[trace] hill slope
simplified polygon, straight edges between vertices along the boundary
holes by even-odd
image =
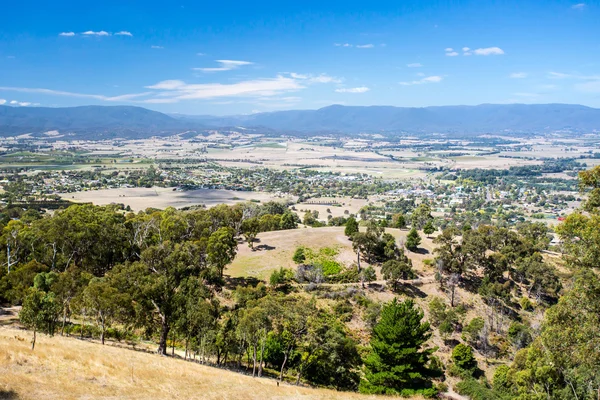
[[[87,106],[62,108],[26,107],[18,107],[0,106],[0,136],[28,133],[41,133],[53,130],[57,130],[63,133],[75,133],[79,136],[89,134],[89,138],[121,135],[129,137],[142,136],[151,136],[155,134],[169,134],[183,131],[189,128],[201,125],[183,122],[162,113],[139,107],[125,106]]]
[[[188,399],[332,399],[372,399],[376,396],[363,396],[358,394],[300,387],[283,384],[278,388],[275,380],[246,376],[238,373],[205,366],[199,364],[151,354],[57,336],[52,338],[39,334],[35,350],[31,351],[30,346],[31,332],[14,329],[0,328],[0,398],[17,399],[77,399],[84,398],[159,399],[177,398]]]
[[[447,133],[466,134],[518,132],[529,133],[538,133],[568,130],[575,132],[588,132],[600,129],[600,110],[580,105],[558,104],[539,104],[535,105],[513,104],[501,105],[486,104],[475,106],[450,106],[415,108],[384,106],[345,106],[335,105],[315,110],[295,110],[226,117],[204,116],[187,116],[179,115],[175,117],[138,107],[124,106],[91,106],[64,108],[23,108],[0,106],[0,136],[9,136],[27,133],[39,134],[52,130],[73,134],[81,138],[126,137],[148,137],[156,135],[168,135],[207,128],[226,128],[240,126],[270,131],[292,133],[334,132],[350,134],[365,132]]]

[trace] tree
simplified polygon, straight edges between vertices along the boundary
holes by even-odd
[[[413,279],[416,275],[412,268],[412,263],[410,259],[404,255],[398,260],[389,260],[384,263],[381,270],[383,277],[388,283],[392,285],[394,292],[396,289],[398,283],[402,280]]]
[[[473,353],[473,349],[469,346],[461,343],[454,347],[452,354],[452,360],[454,364],[459,370],[467,372],[471,375],[477,370],[477,362]]]
[[[435,349],[423,349],[423,345],[431,336],[430,323],[422,322],[423,312],[416,308],[412,299],[400,302],[395,299],[384,305],[381,314],[381,318],[374,328],[370,343],[371,351],[364,361],[365,367],[365,378],[361,381],[359,389],[362,393],[410,396],[418,393],[428,396],[432,396],[437,392],[431,381],[432,377],[438,376],[439,372],[429,366],[430,358]]]
[[[346,222],[344,233],[347,237],[351,238],[355,233],[359,232],[359,227],[358,223],[354,217],[349,217],[347,221]]]
[[[158,353],[162,355],[167,355],[167,340],[176,312],[179,308],[178,295],[188,277],[200,276],[203,271],[203,265],[202,258],[204,254],[198,246],[189,242],[177,245],[167,241],[157,245],[151,246],[142,252],[140,261],[124,265],[117,270],[113,278],[116,282],[116,286],[130,293],[136,302],[136,312],[139,323],[151,331],[155,329],[158,324],[160,328],[160,335]]]
[[[373,267],[372,266],[368,266],[368,267],[361,270],[360,276],[363,290],[365,286],[365,282],[369,283],[376,280],[376,273]]]
[[[54,335],[57,320],[60,312],[60,304],[56,301],[53,293],[47,293],[35,288],[31,288],[24,300],[22,308],[19,314],[19,318],[22,324],[29,329],[33,329],[32,350],[35,348],[36,336],[37,332],[41,331],[50,335]]]
[[[283,230],[292,229],[296,229],[297,227],[297,223],[295,218],[295,214],[289,211],[287,211],[281,216],[280,223],[280,229]]]
[[[306,258],[306,249],[301,246],[296,249],[292,258],[293,260],[296,264],[301,264],[305,262]]]
[[[407,223],[406,221],[406,217],[401,213],[397,214],[394,214],[392,218],[392,226],[395,228],[402,229],[406,228]]]
[[[242,232],[245,237],[249,247],[254,250],[254,241],[256,237],[260,230],[259,227],[259,219],[255,217],[243,220],[241,227]]]
[[[416,207],[411,215],[411,221],[412,227],[417,229],[421,229],[433,218],[431,214],[431,208],[429,204],[425,203],[421,203]]]
[[[126,313],[126,311],[131,302],[128,295],[120,292],[114,287],[110,283],[106,277],[101,278],[93,278],[83,292],[83,301],[85,309],[95,316],[97,323],[100,327],[101,332],[100,337],[101,342],[104,346],[106,328],[110,326],[114,320]]]
[[[408,250],[415,252],[421,242],[421,239],[416,229],[416,228],[413,227],[409,232],[407,235],[406,241],[405,245]]]
[[[228,227],[221,227],[209,236],[207,250],[207,256],[209,264],[217,269],[220,277],[222,278],[224,269],[234,258],[237,252],[237,243],[235,239],[234,230]]]
[[[429,238],[431,234],[435,232],[436,229],[435,228],[431,220],[429,220],[423,228],[423,231]]]

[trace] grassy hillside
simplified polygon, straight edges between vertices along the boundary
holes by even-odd
[[[34,352],[30,349],[31,332],[3,327],[0,331],[0,398],[37,399],[71,399],[92,398],[147,399],[151,398],[196,399],[369,399],[377,397],[320,389],[314,389],[283,384],[278,388],[275,380],[251,377],[240,374],[168,357],[162,357],[152,354],[58,336],[51,338],[40,334]]]

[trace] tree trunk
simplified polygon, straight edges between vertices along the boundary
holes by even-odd
[[[360,257],[360,252],[361,251],[357,250],[357,265],[359,274],[361,272]]]
[[[256,376],[257,362],[257,341],[256,339],[253,345],[253,369],[252,376],[254,377]]]
[[[104,321],[102,321],[101,326],[101,344],[104,345],[105,343],[105,325]]]
[[[33,332],[32,347],[32,351],[34,350],[36,339],[36,329],[35,326]]]
[[[262,375],[263,367],[263,363],[264,351],[265,347],[266,337],[264,337],[261,344],[261,349],[259,366],[258,375],[260,378]]]
[[[66,323],[67,315],[67,307],[65,304],[63,312],[63,317],[61,329],[61,336],[64,336],[64,332]]]
[[[167,339],[169,332],[170,328],[168,323],[165,317],[163,315],[162,320],[162,326],[159,344],[159,346],[157,350],[158,354],[163,355],[167,355]]]
[[[186,337],[185,342],[185,347],[184,360],[187,360],[188,356],[188,349],[189,339],[190,338]]]
[[[279,378],[279,382],[282,382],[284,369],[291,349],[291,345],[286,352],[284,354],[284,359],[281,368]]]

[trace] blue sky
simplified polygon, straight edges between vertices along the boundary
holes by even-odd
[[[0,104],[18,106],[136,105],[171,113],[224,115],[288,109],[316,109],[330,104],[420,106],[493,103],[578,103],[600,108],[600,1],[505,0],[465,1],[259,1],[145,1],[3,1],[0,14]]]

